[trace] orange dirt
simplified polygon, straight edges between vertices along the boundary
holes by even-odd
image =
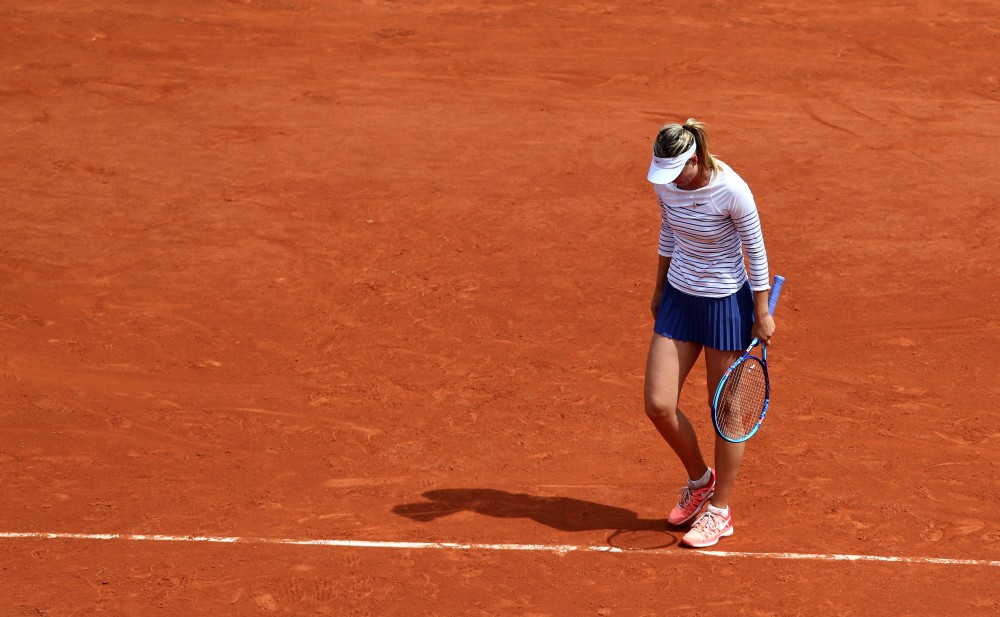
[[[641,393],[659,219],[646,171],[651,139],[660,123],[694,116],[708,123],[713,149],[749,182],[759,203],[773,272],[787,276],[772,356],[775,399],[762,432],[752,440],[733,502],[737,532],[719,550],[1000,560],[1000,385],[992,368],[1000,338],[997,204],[1000,197],[1000,8],[990,2],[912,2],[875,8],[868,2],[703,3],[601,2],[541,3],[269,0],[119,2],[11,2],[1,9],[0,166],[4,206],[0,224],[0,418],[3,426],[0,531],[145,534],[666,547],[658,552],[572,554],[1,539],[0,615],[646,615],[706,613],[736,615],[997,614],[1000,598],[997,567],[708,557],[675,547],[680,534],[662,526],[684,472],[642,413]],[[711,435],[701,367],[681,397],[704,440]]]

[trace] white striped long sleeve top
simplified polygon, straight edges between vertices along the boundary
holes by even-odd
[[[674,184],[654,185],[660,206],[662,222],[658,249],[659,255],[671,258],[667,281],[675,288],[690,295],[717,298],[733,294],[749,279],[752,291],[768,290],[770,281],[766,251],[755,201],[747,183],[726,164],[719,162],[723,171],[715,173],[706,187],[693,190],[680,190]],[[744,249],[749,263],[749,278],[744,262]]]

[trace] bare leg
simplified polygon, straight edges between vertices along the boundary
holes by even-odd
[[[674,340],[654,333],[649,350],[646,368],[644,394],[646,413],[658,431],[679,458],[691,479],[700,478],[708,469],[699,447],[695,431],[683,413],[677,408],[681,387],[702,349],[701,344]]]
[[[745,449],[745,443],[731,443],[720,437],[716,436],[714,453],[716,469],[716,485],[715,492],[711,500],[712,505],[721,508],[726,508],[735,482]],[[741,355],[741,351],[722,351],[706,347],[705,351],[709,401],[710,406],[720,380],[730,365]]]

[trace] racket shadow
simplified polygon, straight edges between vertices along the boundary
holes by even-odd
[[[428,501],[398,505],[392,508],[393,513],[420,522],[429,522],[442,517],[466,511],[496,518],[525,518],[560,531],[572,532],[576,531],[609,530],[636,532],[644,531],[662,532],[669,528],[665,519],[644,519],[628,509],[566,497],[539,496],[493,489],[456,488],[427,491],[421,495]]]

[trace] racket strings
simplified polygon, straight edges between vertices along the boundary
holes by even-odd
[[[742,439],[752,432],[760,419],[767,397],[767,381],[763,365],[751,357],[741,363],[733,369],[720,396],[717,411],[717,421],[720,431],[727,437],[734,439]]]

